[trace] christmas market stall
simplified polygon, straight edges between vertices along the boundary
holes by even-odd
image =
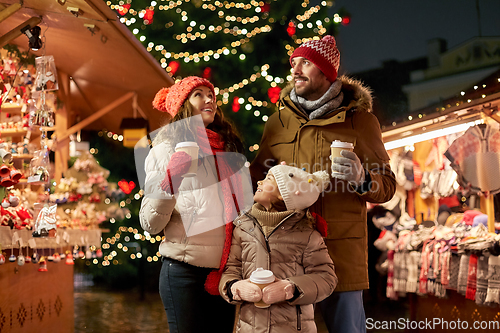
[[[70,332],[74,330],[73,288],[73,269],[75,260],[85,259],[94,264],[106,265],[103,254],[102,233],[101,225],[105,221],[123,218],[131,215],[121,200],[133,188],[108,181],[109,171],[98,164],[88,147],[81,148],[80,133],[85,130],[103,130],[123,140],[121,123],[134,118],[142,127],[140,133],[159,127],[162,121],[152,108],[151,101],[158,90],[173,83],[169,75],[120,22],[115,13],[102,0],[28,0],[20,1],[5,0],[0,5],[0,89],[1,97],[0,120],[0,290],[0,332],[34,332]],[[70,155],[77,158],[69,169]],[[135,139],[128,136],[128,145],[133,145]]]
[[[391,159],[391,165],[396,176],[398,187],[396,194],[390,202],[372,208],[372,221],[381,231],[374,244],[384,255],[377,265],[377,270],[387,275],[386,298],[396,300],[408,297],[412,320],[432,320],[436,318],[457,324],[457,320],[466,321],[469,328],[476,322],[486,325],[500,323],[500,209],[498,193],[500,193],[500,137],[498,112],[500,104],[500,70],[492,75],[455,97],[440,103],[437,107],[427,108],[409,116],[407,121],[384,128],[383,138]]]

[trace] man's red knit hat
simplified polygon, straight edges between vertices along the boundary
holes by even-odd
[[[304,57],[316,65],[328,79],[331,83],[336,80],[340,63],[340,53],[337,47],[334,37],[330,35],[326,35],[320,40],[311,40],[304,43],[295,50],[290,58],[290,64],[294,57]]]
[[[211,90],[215,99],[214,86],[207,80],[203,78],[194,76],[189,76],[177,82],[170,87],[161,89],[156,95],[153,101],[153,106],[160,111],[169,113],[173,117],[177,114],[180,108],[193,90],[200,86],[205,86],[211,89]]]

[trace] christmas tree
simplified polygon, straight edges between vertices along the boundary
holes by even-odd
[[[274,110],[274,104],[278,99],[280,91],[291,78],[288,60],[294,49],[304,42],[327,34],[335,35],[339,24],[348,24],[349,14],[340,10],[337,14],[330,10],[334,1],[310,1],[270,0],[264,1],[246,0],[237,2],[204,0],[159,0],[155,1],[139,0],[107,1],[108,6],[117,12],[121,20],[143,44],[147,49],[176,80],[191,75],[202,76],[212,81],[215,85],[219,105],[227,116],[234,122],[244,139],[247,157],[251,160],[258,147],[265,122]]]

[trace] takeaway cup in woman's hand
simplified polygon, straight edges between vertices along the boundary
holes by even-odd
[[[182,177],[192,177],[196,176],[198,164],[198,153],[199,147],[197,143],[195,142],[188,141],[184,142],[181,142],[176,145],[175,150],[176,152],[181,151],[186,152],[191,158],[191,164],[188,171],[184,174],[183,173]]]

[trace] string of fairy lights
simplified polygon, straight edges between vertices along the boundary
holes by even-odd
[[[132,33],[145,45],[148,52],[160,54],[160,66],[170,73],[176,73],[170,65],[175,61],[178,69],[178,62],[208,63],[212,61],[222,60],[226,57],[236,57],[245,65],[247,46],[257,35],[272,32],[274,24],[282,24],[287,21],[295,29],[304,31],[310,30],[314,38],[298,38],[295,33],[291,34],[292,42],[283,46],[287,55],[291,55],[297,46],[309,40],[321,38],[327,31],[325,24],[332,22],[339,24],[343,22],[343,18],[336,12],[331,18],[327,16],[320,18],[321,9],[333,6],[333,1],[322,1],[314,6],[310,6],[310,0],[303,0],[300,5],[305,10],[290,18],[284,17],[276,18],[269,14],[272,3],[253,0],[248,3],[233,1],[191,0],[153,0],[148,7],[141,9],[131,8],[131,1],[107,1],[107,5],[121,14],[120,21],[128,26],[143,20],[142,28],[131,28]],[[174,34],[172,42],[184,44],[195,42],[199,39],[206,39],[216,34],[224,34],[236,38],[227,45],[212,49],[195,52],[176,52],[168,51],[169,47],[149,39],[141,32],[153,17],[149,14],[155,11],[170,11],[178,16],[184,31]],[[263,122],[268,121],[268,115],[264,114],[259,108],[267,108],[271,105],[266,101],[260,100],[252,96],[245,99],[236,95],[237,91],[247,87],[258,80],[264,80],[268,82],[268,89],[276,87],[280,84],[291,81],[291,74],[286,77],[274,77],[269,74],[270,69],[268,64],[264,64],[251,75],[229,86],[216,89],[216,94],[222,96],[218,101],[219,106],[230,104],[236,100],[244,110],[252,113]],[[207,11],[207,17],[216,17],[223,22],[219,24],[201,24],[190,18],[190,13],[180,5],[191,2],[197,9]],[[178,24],[169,19],[169,22],[162,23],[166,29],[174,28]],[[251,152],[258,149],[258,144],[247,147]],[[252,27],[247,27],[251,24],[259,25]]]

